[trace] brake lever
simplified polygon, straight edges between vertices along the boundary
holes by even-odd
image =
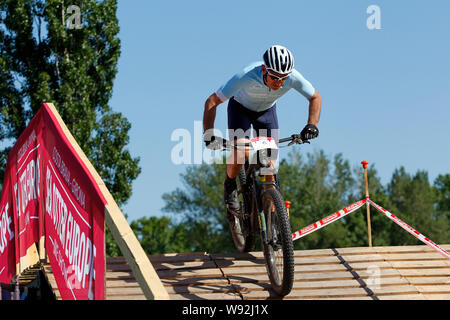
[[[290,137],[292,137],[292,141],[287,145],[290,146],[294,144],[301,144],[306,143],[310,144],[310,141],[309,140],[305,140],[303,141],[300,137],[300,135],[296,134],[295,134]]]

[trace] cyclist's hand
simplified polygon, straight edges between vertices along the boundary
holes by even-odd
[[[208,131],[204,133],[203,137],[204,143],[205,141],[206,148],[213,150],[218,150],[222,148],[223,144],[223,139],[214,135],[210,132],[209,133]]]
[[[307,124],[302,131],[301,130],[300,136],[303,141],[312,139],[318,137],[319,133],[319,131],[317,127],[315,125],[311,124]]]

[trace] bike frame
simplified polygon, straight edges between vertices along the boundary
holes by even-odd
[[[258,137],[250,140],[250,143],[241,143],[230,144],[223,139],[223,148],[229,150],[234,150],[241,146],[250,146],[256,152],[251,156],[250,161],[246,159],[244,166],[239,173],[240,188],[238,192],[241,196],[243,203],[239,212],[228,211],[235,216],[234,223],[240,223],[239,228],[243,233],[235,230],[235,225],[230,223],[232,236],[236,247],[241,253],[253,249],[256,234],[259,230],[268,275],[274,291],[282,296],[287,295],[292,289],[294,273],[294,265],[293,248],[289,218],[285,210],[278,175],[273,170],[271,159],[268,155],[268,150],[282,148],[277,144],[281,142],[289,142],[288,146],[294,144],[301,144],[309,141],[302,141],[299,135],[293,135],[289,138],[281,139],[277,143],[273,138],[263,137]],[[266,175],[274,175],[274,181],[266,181]],[[264,188],[270,183],[271,188]]]
[[[242,192],[248,192],[249,197],[251,200],[251,214],[250,221],[252,221],[251,226],[250,232],[257,233],[255,232],[260,232],[262,240],[266,245],[268,241],[267,236],[266,220],[261,200],[265,185],[270,184],[275,186],[275,188],[279,189],[276,182],[265,182],[261,181],[265,176],[260,174],[259,169],[264,167],[259,163],[256,164],[251,164],[246,172],[246,181],[251,181],[251,187],[247,182],[245,188],[248,190],[242,190]],[[274,174],[275,180],[278,181],[276,174]],[[255,223],[255,219],[257,219],[257,224]],[[257,154],[254,155],[256,158]]]
[[[273,174],[275,181],[265,182],[265,175],[261,175],[260,168],[269,168],[269,164],[267,161],[265,165],[259,160],[266,155],[263,154],[268,150],[275,150],[275,149],[268,148],[260,150],[256,151],[256,153],[252,155],[251,161],[247,160],[243,168],[248,167],[245,171],[246,181],[246,185],[241,187],[240,192],[244,193],[244,197],[248,197],[251,203],[250,224],[250,228],[249,232],[255,233],[259,232],[261,234],[261,238],[264,244],[268,243],[266,219],[262,205],[262,195],[265,189],[264,186],[269,184],[274,186],[281,194],[281,189],[277,173]],[[277,143],[290,142],[289,146],[295,143],[300,144],[310,142],[302,141],[296,134],[288,138],[280,139]],[[249,147],[248,143],[233,144],[233,149],[241,146]],[[255,223],[256,217],[258,224]]]

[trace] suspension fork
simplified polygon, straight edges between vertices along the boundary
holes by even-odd
[[[258,224],[258,228],[260,232],[261,237],[263,244],[267,244],[268,242],[266,221],[262,203],[262,193],[264,190],[262,185],[257,180],[256,170],[253,170],[252,178],[253,184],[253,200],[254,206],[253,215],[257,220]]]

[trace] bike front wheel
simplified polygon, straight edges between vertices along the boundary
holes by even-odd
[[[262,204],[266,222],[266,232],[267,242],[263,241],[263,248],[267,271],[274,292],[282,297],[289,294],[292,289],[294,277],[294,260],[292,234],[286,208],[281,193],[275,188],[264,190],[262,197]]]

